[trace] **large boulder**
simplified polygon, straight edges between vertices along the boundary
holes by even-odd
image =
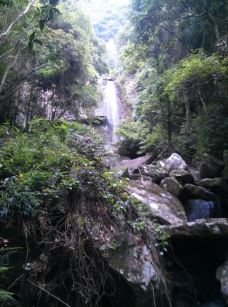
[[[201,178],[208,178],[221,177],[222,172],[224,168],[224,164],[223,162],[208,154],[203,154],[203,155],[200,161],[197,162],[197,168],[199,169]]]
[[[209,238],[216,237],[224,237],[224,238],[228,236],[228,219],[224,218],[218,218],[214,219],[209,219],[207,220],[203,219],[192,222],[189,222],[185,224],[182,223],[178,225],[162,226],[161,225],[161,229],[171,238],[182,237],[189,237],[204,238],[211,237]]]
[[[182,184],[182,185],[190,183],[191,184],[195,183],[194,182],[194,178],[192,174],[186,170],[182,169],[178,169],[180,170],[173,170],[169,173],[170,177],[173,177],[174,178]]]
[[[161,187],[156,184],[151,182],[134,181],[130,180],[125,190],[131,195],[147,206],[149,214],[152,219],[156,220],[162,224],[169,224],[184,223],[187,221],[184,209],[180,201],[168,192]]]
[[[169,158],[155,162],[149,165],[143,165],[140,169],[141,174],[151,177],[153,182],[160,184],[163,179],[169,176],[169,173],[174,170],[180,170],[178,171],[184,170],[187,166],[186,162],[183,160],[181,156],[175,153],[173,153]]]
[[[158,184],[165,178],[169,176],[168,171],[163,167],[162,167],[160,163],[161,161],[158,162],[150,165],[144,165],[140,167],[140,173],[144,176],[150,177],[152,181]]]
[[[214,200],[215,198],[215,194],[210,191],[209,190],[199,186],[196,186],[192,184],[186,184],[184,187],[183,194],[189,198],[197,199],[210,200]]]
[[[111,225],[108,227],[101,223],[95,223],[91,229],[90,233],[95,246],[99,249],[101,253],[106,260],[111,269],[118,273],[125,280],[132,286],[144,291],[151,291],[151,285],[158,285],[160,281],[160,277],[159,276],[156,250],[149,244],[147,244],[146,240],[142,240],[140,233],[134,233],[128,230],[127,224],[121,223],[118,228]],[[154,230],[149,225],[145,225],[146,236],[151,239],[151,243],[154,242]]]
[[[122,158],[117,157],[108,163],[111,168],[115,173],[117,177],[127,177],[131,179],[138,179],[142,176],[140,169],[141,166],[147,163],[149,163],[152,158],[153,157],[149,154],[134,159],[130,159],[125,157],[121,159]]]
[[[170,193],[176,197],[178,197],[180,196],[182,191],[183,191],[183,186],[174,178],[168,177],[164,179],[163,179],[161,183],[161,185],[166,191]]]
[[[204,187],[202,188],[208,189],[214,193],[221,196],[222,199],[227,199],[228,193],[228,182],[227,182],[222,178],[218,177],[220,178],[207,178],[203,179],[198,182],[199,186]]]
[[[187,164],[186,163],[180,155],[176,153],[173,153],[170,157],[165,160],[163,160],[161,166],[163,167],[169,172],[173,170],[183,170],[187,168]]]

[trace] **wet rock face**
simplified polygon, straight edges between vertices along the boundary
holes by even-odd
[[[150,289],[150,283],[156,284],[158,281],[158,276],[155,267],[156,267],[153,259],[151,251],[148,246],[141,241],[137,236],[133,236],[132,234],[122,233],[122,241],[120,245],[114,250],[110,253],[105,255],[108,261],[110,266],[121,275],[129,282],[133,285],[138,286],[143,290],[146,291]]]
[[[144,221],[144,236],[142,237],[141,232],[134,232],[129,229],[128,225],[130,221],[126,221],[122,216],[122,222],[117,225],[108,225],[104,226],[103,222],[90,221],[90,231],[91,239],[95,248],[99,250],[101,255],[105,259],[107,264],[111,271],[115,272],[117,279],[121,279],[129,285],[135,295],[136,294],[139,301],[149,293],[151,294],[152,288],[159,289],[161,282],[162,270],[158,253],[155,247],[155,243],[154,228],[150,221],[145,218]],[[133,304],[130,306],[137,306]],[[113,306],[119,306],[118,304]],[[128,304],[123,306],[129,306]]]
[[[220,178],[205,178],[199,181],[199,185],[207,189],[218,190],[224,189],[223,188],[223,182],[222,178],[218,177]]]
[[[215,198],[215,194],[210,191],[202,187],[196,186],[191,184],[187,184],[184,186],[184,190],[183,193],[189,198],[199,199],[206,200],[214,200]]]
[[[228,305],[228,260],[226,260],[218,269],[216,273],[216,276],[219,281],[220,281],[221,285],[221,291],[226,302]]]
[[[170,238],[176,238],[180,237],[193,238],[224,237],[228,236],[228,219],[222,218],[219,218],[215,219],[209,219],[207,220],[203,219],[192,222],[189,222],[185,224],[174,225],[168,226],[162,226],[162,228],[167,234]]]
[[[161,183],[161,185],[166,191],[170,193],[176,197],[179,197],[181,193],[183,190],[183,186],[174,178],[166,177],[168,178],[163,179]]]
[[[126,189],[126,191],[147,206],[151,216],[151,218],[157,219],[160,223],[165,224],[186,223],[186,217],[184,209],[180,201],[168,192],[156,184],[151,182],[134,181],[130,180]]]

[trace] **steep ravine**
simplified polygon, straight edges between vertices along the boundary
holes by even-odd
[[[141,276],[136,282],[137,288],[132,287],[134,278],[129,278],[123,273],[124,279],[130,282],[129,286],[123,281],[117,283],[116,293],[113,298],[104,303],[104,306],[129,306],[145,307],[149,306],[198,307],[225,307],[227,302],[228,286],[227,282],[228,276],[227,262],[228,240],[227,198],[228,192],[226,178],[222,177],[222,172],[224,165],[222,161],[216,161],[211,157],[202,158],[202,164],[196,169],[191,169],[179,155],[173,154],[166,160],[154,162],[150,155],[132,160],[118,155],[110,156],[107,162],[116,176],[128,178],[127,192],[136,199],[144,204],[150,212],[150,220],[158,225],[160,240],[162,260],[166,272],[162,272],[166,280],[168,289],[163,292],[159,298],[159,288],[157,282],[152,279],[152,275],[147,276],[150,281],[139,295],[140,279],[142,284],[147,272],[142,270]],[[112,76],[106,76],[102,82],[104,98],[102,105],[97,111],[97,115],[105,117],[107,121],[102,129],[105,142],[113,148],[118,140],[115,132],[121,120],[121,101]],[[145,256],[141,253],[135,265],[139,266],[153,250],[148,249]],[[132,268],[130,249],[124,257],[129,261],[126,265],[131,272]],[[140,220],[146,225],[143,231],[148,232],[148,217],[138,216]],[[112,253],[121,259],[123,251],[120,250]],[[115,270],[122,265],[114,264]],[[155,244],[153,240],[148,244]],[[115,63],[115,59],[109,63]],[[209,172],[207,177],[205,170]],[[214,172],[211,177],[210,171]]]

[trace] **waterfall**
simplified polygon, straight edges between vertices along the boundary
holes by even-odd
[[[117,90],[114,81],[107,81],[104,92],[104,103],[107,109],[107,113],[106,114],[108,123],[108,127],[111,135],[111,143],[113,144],[117,142],[118,138],[116,134],[116,130],[120,122],[120,116],[119,99]]]
[[[199,219],[211,218],[215,216],[216,210],[216,202],[211,200],[212,201],[208,201],[199,199],[190,199],[185,205],[185,209],[187,217],[189,222]]]
[[[121,114],[121,110],[120,106],[121,104],[118,89],[112,76],[103,76],[100,80],[100,87],[103,94],[103,98],[96,110],[96,115],[104,117],[108,120],[105,126],[100,128],[101,134],[104,140],[107,145],[114,145],[118,140],[118,135],[116,135],[116,130],[120,124]],[[106,48],[108,56],[108,64],[111,69],[115,68],[118,62],[118,55],[115,44],[114,40],[110,39],[106,44]]]
[[[102,136],[105,142],[109,145],[113,145],[118,141],[118,137],[116,134],[116,130],[118,126],[120,123],[121,116],[120,105],[120,101],[117,88],[114,81],[110,80],[103,80],[102,83],[103,100],[101,102],[96,111],[96,115],[99,116],[106,117],[107,121],[105,126],[101,127],[100,130]]]

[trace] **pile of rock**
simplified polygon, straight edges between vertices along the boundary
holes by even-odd
[[[127,191],[147,203],[151,197],[151,193],[154,194],[156,184],[165,190],[159,194],[163,194],[165,198],[168,198],[166,192],[179,199],[184,207],[187,215],[191,215],[191,210],[198,210],[190,207],[198,206],[198,208],[203,206],[212,208],[209,213],[207,209],[200,208],[199,216],[189,217],[189,222],[193,219],[219,217],[226,216],[228,209],[227,197],[228,193],[228,183],[227,176],[228,162],[227,152],[224,153],[224,163],[207,154],[203,155],[201,160],[196,163],[196,168],[194,169],[188,166],[181,156],[174,152],[169,158],[151,163],[148,163],[150,156],[142,157],[117,166],[119,168],[118,175],[130,178]],[[140,193],[136,192],[136,185],[141,185],[137,189],[142,191]],[[144,201],[142,198],[142,193],[144,193]],[[197,202],[191,200],[199,200]]]
[[[219,305],[210,302],[199,306],[224,306],[224,299],[228,302],[227,273],[227,261],[224,262],[224,257],[227,246],[225,243],[228,236],[228,199],[228,152],[224,152],[224,161],[220,161],[209,155],[203,155],[200,161],[197,161],[195,168],[189,167],[180,155],[174,153],[167,159],[152,162],[152,158],[149,155],[132,160],[123,159],[112,166],[117,176],[128,178],[127,192],[145,205],[148,209],[147,219],[157,222],[170,239],[176,252],[181,254],[180,261],[183,261],[183,265],[189,268],[189,275],[195,282],[194,278],[196,277],[200,285],[204,279],[210,278],[202,273],[205,269],[200,270],[195,277],[194,266],[202,266],[200,255],[198,258],[198,253],[208,255],[208,250],[216,251],[212,258],[208,258],[205,263],[213,272],[211,279],[207,281],[211,285],[219,281],[223,298],[220,296],[218,300],[223,302]],[[193,306],[185,299],[187,289],[180,290],[175,288],[173,292],[178,292],[179,298],[174,299],[176,306]],[[176,266],[172,263],[173,267],[169,268],[174,277],[177,273],[177,280],[181,285],[183,282],[181,278],[183,272],[176,271]],[[189,245],[193,246],[185,250],[184,246]],[[193,266],[191,263],[191,258],[196,262]],[[205,296],[206,291],[202,290]],[[217,247],[221,248],[220,252]],[[185,280],[189,287],[188,281]]]

